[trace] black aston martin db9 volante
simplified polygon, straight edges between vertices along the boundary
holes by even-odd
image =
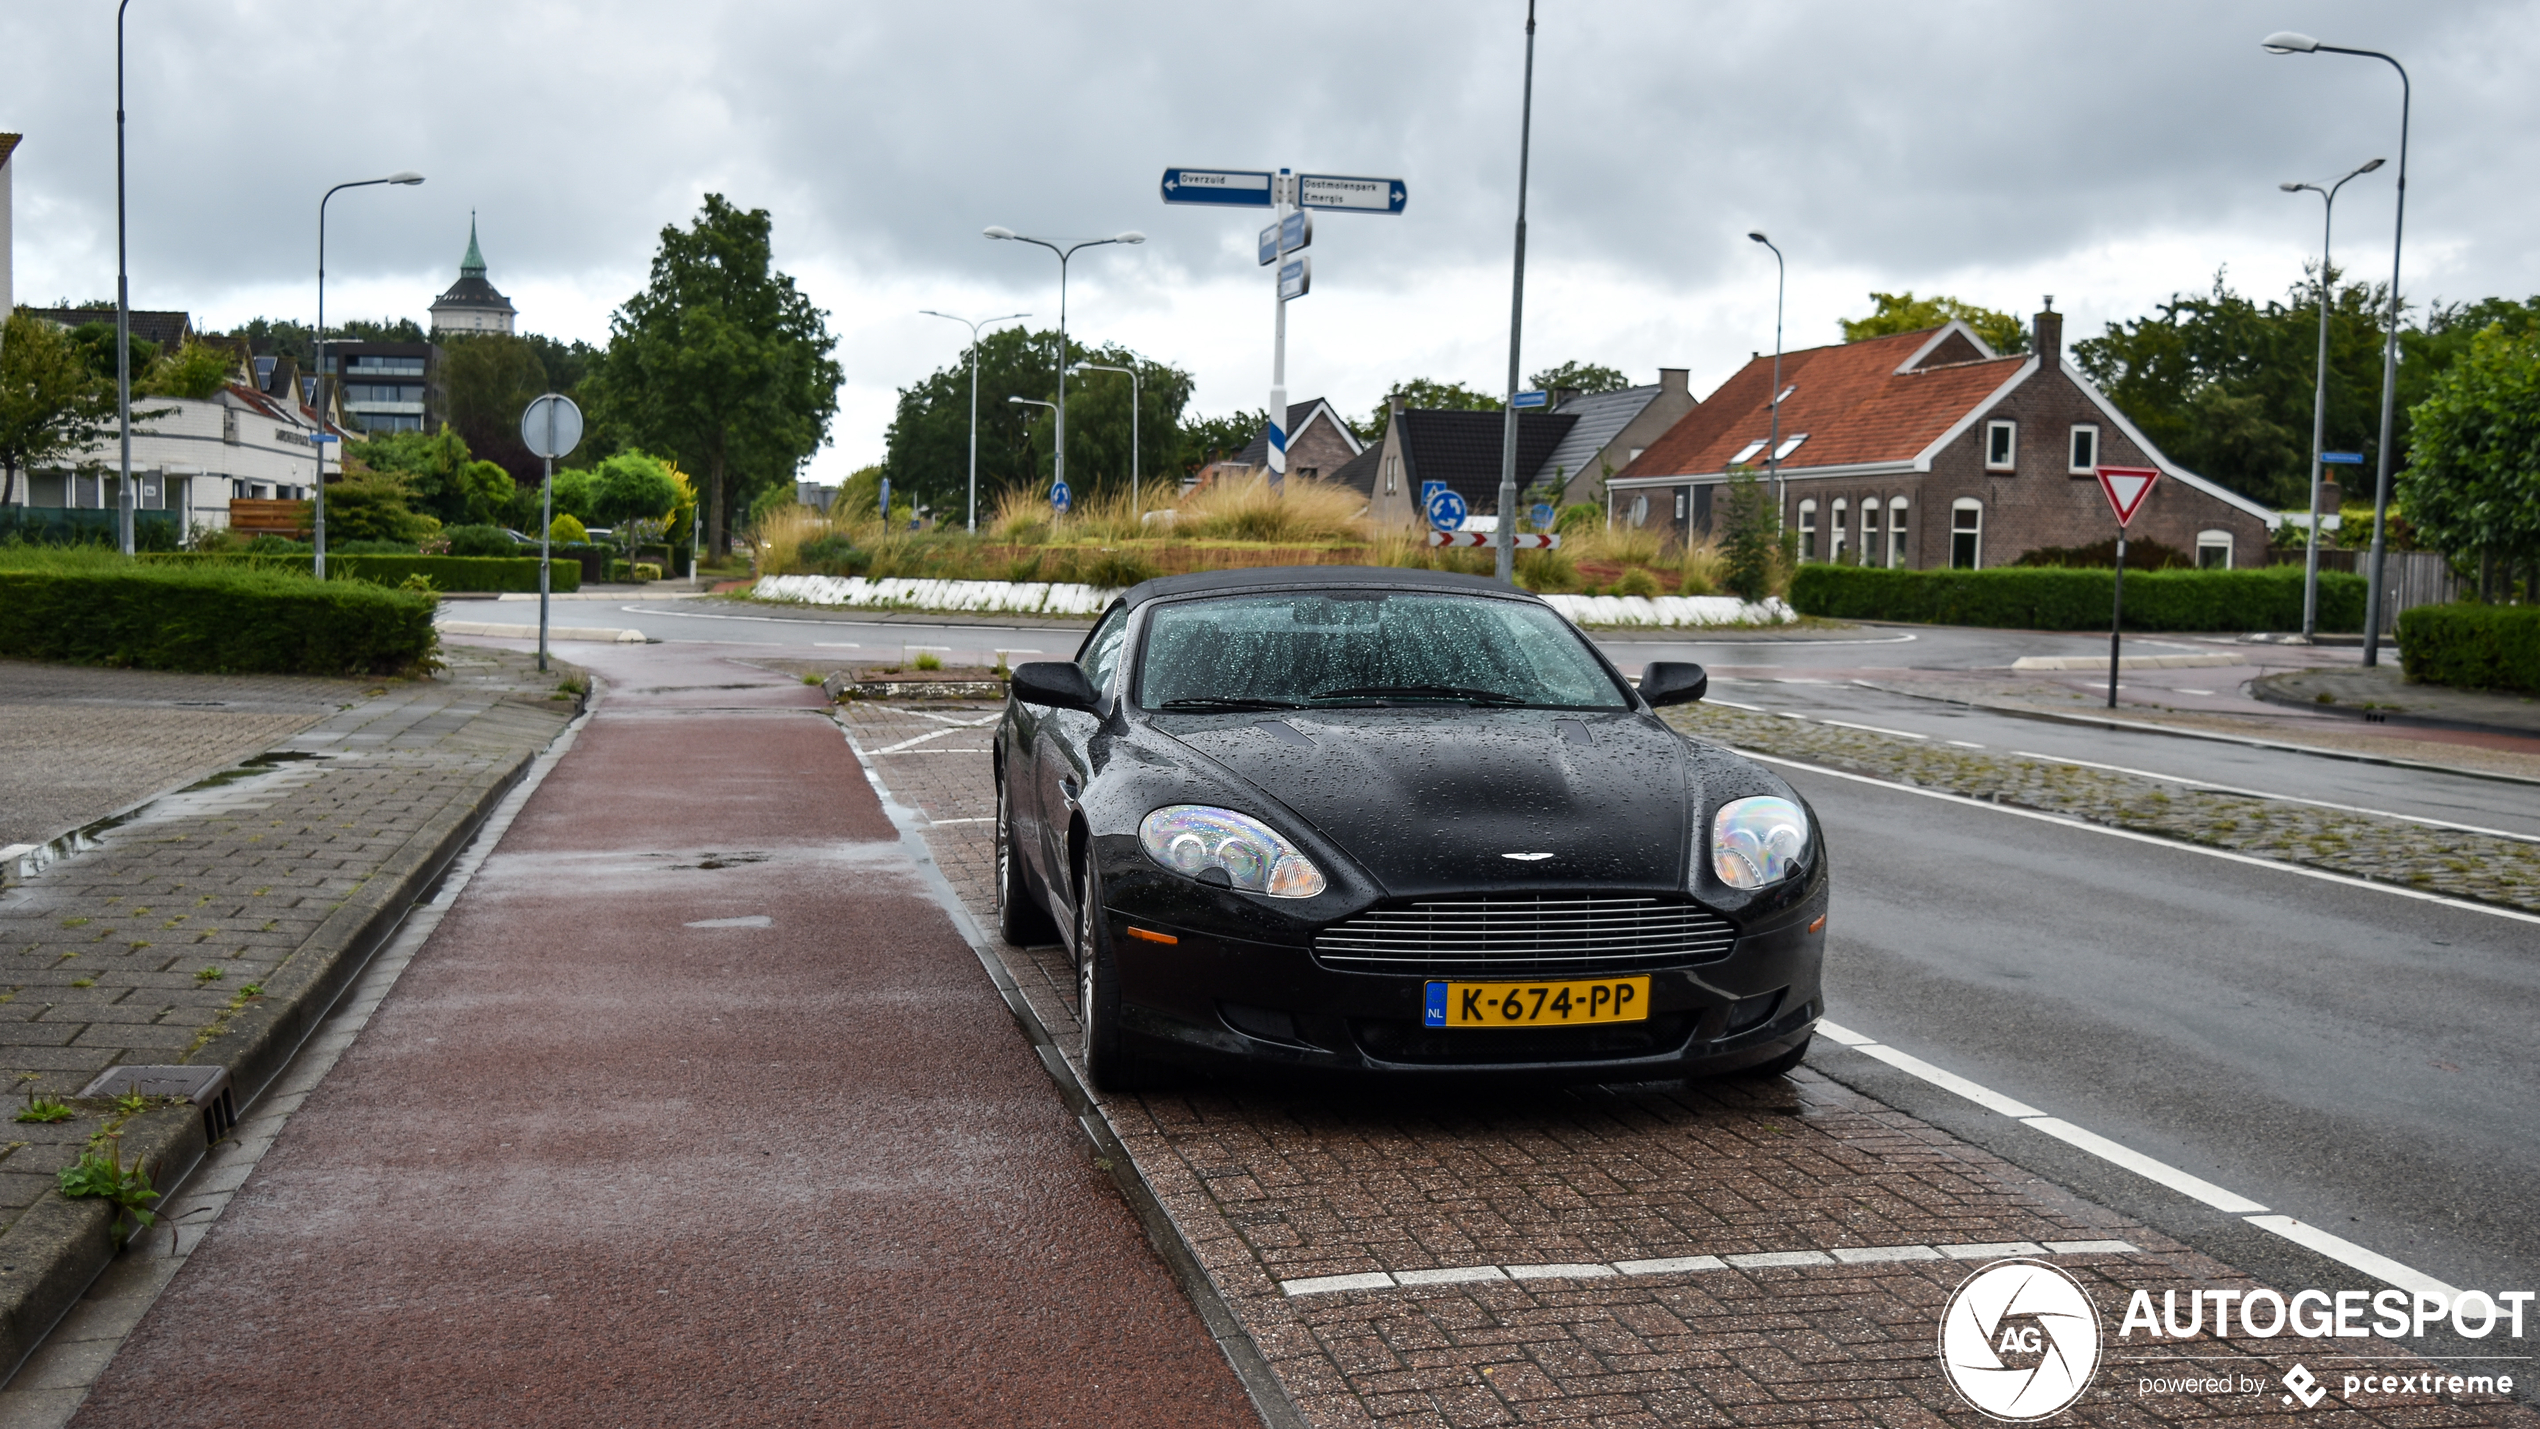
[[[1805,802],[1779,778],[1739,755],[1686,737],[1656,718],[1653,707],[1700,699],[1707,681],[1699,665],[1652,663],[1637,690],[1561,615],[1533,596],[1483,578],[1395,569],[1323,567],[1211,573],[1146,581],[1110,605],[1073,661],[1019,665],[995,742],[999,932],[1017,946],[1064,941],[1079,969],[1087,1070],[1103,1088],[1134,1086],[1155,1063],[1216,1060],[1398,1075],[1495,1074],[1635,1081],[1797,1065],[1821,1013],[1820,971],[1830,876],[1822,837]]]

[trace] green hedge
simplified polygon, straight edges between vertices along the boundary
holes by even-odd
[[[1801,614],[1826,617],[2045,630],[2107,629],[2111,611],[2113,570],[2017,567],[1976,570],[1891,570],[1808,564],[1795,572],[1789,600]],[[2127,571],[2124,628],[2148,631],[2250,632],[2301,629],[2302,569],[2285,566],[2246,570]],[[2366,602],[2366,582],[2356,575],[2321,573],[2318,628],[2329,631],[2360,631]]]
[[[328,560],[329,579],[350,579],[391,586],[399,585],[411,574],[421,574],[442,592],[537,592],[539,563],[536,559],[405,555],[330,555]],[[312,556],[263,556],[187,553],[145,557],[147,561],[190,566],[236,567],[309,572],[315,563]],[[578,563],[558,558],[551,566],[551,592],[560,593],[578,592],[582,573]]]
[[[189,568],[102,555],[90,560],[12,560],[0,564],[0,656],[111,666],[228,673],[381,674],[412,668],[437,648],[432,598],[360,581],[318,583],[296,573],[240,567]]]
[[[120,513],[113,509],[0,506],[0,542],[16,541],[34,545],[70,546],[89,545],[120,547]],[[177,551],[185,534],[176,513],[163,510],[135,511],[135,547],[141,551]]]
[[[2408,680],[2465,688],[2509,690],[2540,694],[2540,607],[2461,604],[2417,606],[2400,613],[2397,626],[2403,669]]]

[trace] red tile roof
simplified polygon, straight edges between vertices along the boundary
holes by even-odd
[[[2012,378],[2028,359],[2022,356],[1936,363],[1903,373],[1897,371],[1942,330],[1926,330],[1783,354],[1781,384],[1793,390],[1781,409],[1780,431],[1783,442],[1805,433],[1806,440],[1781,463],[1783,470],[1912,461]],[[1621,478],[1719,473],[1748,444],[1765,440],[1772,428],[1770,400],[1775,360],[1769,355],[1754,359],[1669,430],[1619,474]],[[1931,357],[1976,350],[1948,340]],[[1766,454],[1758,452],[1747,464],[1760,471]]]

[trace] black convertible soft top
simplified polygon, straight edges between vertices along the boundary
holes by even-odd
[[[1121,601],[1132,608],[1156,599],[1194,594],[1339,586],[1442,590],[1530,598],[1530,594],[1491,577],[1396,567],[1324,565],[1225,570],[1164,577],[1142,582],[1123,593]]]

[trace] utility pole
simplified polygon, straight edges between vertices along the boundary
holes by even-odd
[[[1500,581],[1513,581],[1515,507],[1517,499],[1516,468],[1520,414],[1515,402],[1519,384],[1526,232],[1526,202],[1530,154],[1531,88],[1536,23],[1534,0],[1529,0],[1521,123],[1520,167],[1515,230],[1511,319],[1501,475],[1494,542],[1496,549],[1495,573]]]

